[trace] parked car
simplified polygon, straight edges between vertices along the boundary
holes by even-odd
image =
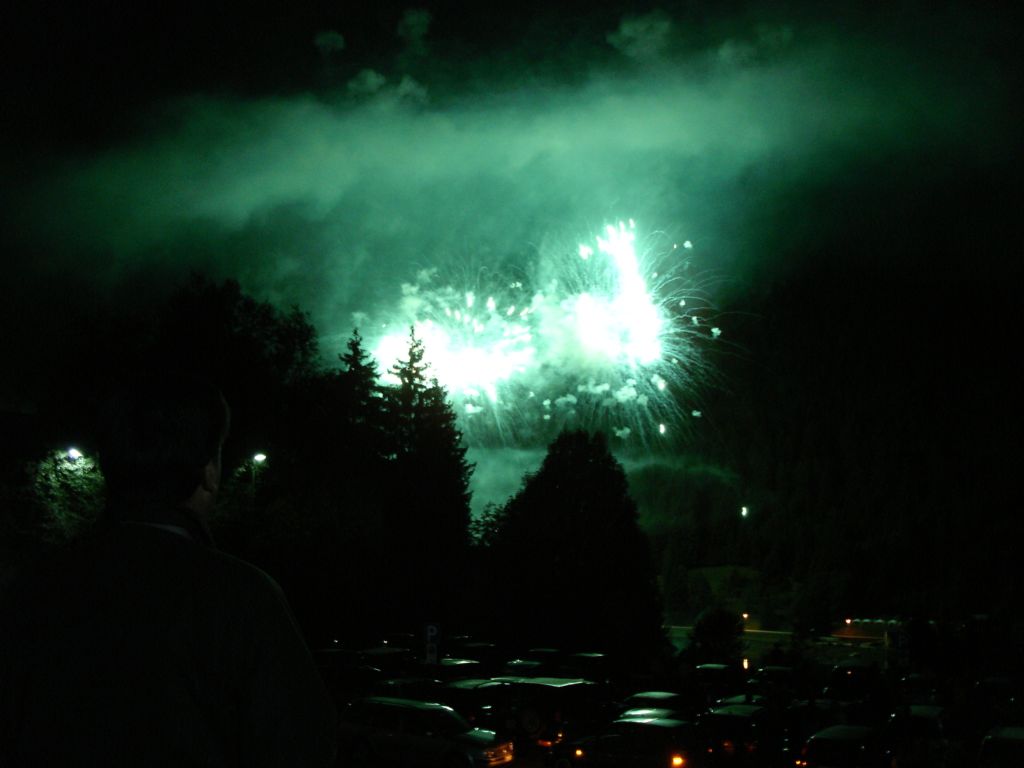
[[[413,699],[423,701],[440,701],[439,692],[444,688],[444,682],[438,678],[428,677],[404,677],[402,678],[390,678],[374,682],[371,686],[368,695]]]
[[[915,768],[920,765],[930,768],[942,768],[946,765],[950,744],[947,734],[946,712],[943,707],[932,705],[912,705],[901,708],[891,716],[886,728],[886,740],[900,768]]]
[[[891,768],[892,758],[885,745],[882,729],[870,726],[852,725],[843,724],[828,727],[810,737],[802,750],[799,758],[794,761],[796,768]]]
[[[840,724],[843,716],[839,703],[828,699],[793,700],[782,712],[783,742],[782,747],[788,765],[793,765],[794,761],[800,757],[802,750],[810,737],[830,726]]]
[[[507,721],[511,714],[511,683],[485,678],[467,678],[447,682],[435,695],[437,700],[452,707],[472,725],[496,731],[501,735],[515,732],[508,729]]]
[[[1000,727],[992,729],[983,738],[979,750],[977,764],[978,768],[1018,768],[1024,764],[1024,727]]]
[[[574,652],[559,660],[557,667],[558,676],[580,678],[596,682],[608,684],[612,681],[615,672],[611,659],[606,654],[598,652]]]
[[[702,696],[687,695],[674,691],[641,691],[632,694],[623,699],[620,705],[620,716],[624,716],[625,712],[630,710],[649,709],[661,710],[672,713],[669,717],[682,720],[693,720],[702,710]]]
[[[597,734],[553,747],[545,763],[553,768],[570,768],[577,765],[640,768],[691,768],[699,764],[700,744],[694,723],[662,718],[622,718],[614,721]]]
[[[703,755],[709,765],[722,766],[775,765],[781,760],[783,739],[781,724],[775,713],[765,707],[749,704],[731,704],[710,709],[698,718],[698,725],[703,745]]]
[[[360,651],[334,646],[314,650],[312,655],[327,688],[339,707],[354,699],[368,694],[374,685],[387,677],[380,668],[367,662]]]
[[[744,684],[739,669],[730,665],[715,663],[698,664],[694,669],[694,677],[699,688],[703,691],[707,703],[712,703],[722,698],[743,692]]]
[[[473,727],[450,707],[437,703],[390,697],[368,697],[351,702],[341,713],[339,725],[339,750],[343,764],[355,768],[376,768],[386,766],[399,766],[411,768],[492,768],[511,763],[514,757],[514,747],[511,741],[499,739],[493,731]]]
[[[613,707],[602,686],[596,683],[576,678],[528,677],[498,677],[492,679],[510,684],[505,726],[523,747],[534,746],[548,747],[574,735],[582,735],[612,719]]]
[[[749,677],[746,683],[747,692],[762,696],[774,705],[785,706],[797,696],[797,690],[799,686],[798,676],[792,667],[780,665],[767,665],[759,668]]]

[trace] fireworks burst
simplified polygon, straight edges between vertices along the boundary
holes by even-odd
[[[424,342],[425,358],[453,400],[468,440],[476,445],[543,442],[565,427],[603,429],[627,445],[648,446],[680,434],[699,411],[681,407],[708,372],[703,349],[721,335],[709,321],[709,305],[689,276],[691,242],[637,250],[635,222],[606,227],[603,235],[573,250],[540,256],[527,275],[499,277],[469,288],[439,283],[436,269],[421,272],[415,283],[404,285],[398,317],[384,324],[373,353],[384,371],[407,354],[409,325]]]

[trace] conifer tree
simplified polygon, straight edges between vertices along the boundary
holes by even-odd
[[[473,466],[466,460],[466,449],[445,389],[434,377],[428,378],[429,364],[424,361],[424,345],[411,328],[407,358],[396,363],[391,372],[398,380],[398,384],[386,390],[387,417],[393,441],[392,510],[395,527],[395,541],[401,556],[409,567],[420,571],[418,599],[406,596],[422,610],[443,614],[451,609],[469,544],[470,501],[469,482]]]
[[[344,367],[338,375],[345,407],[345,426],[350,433],[348,442],[352,445],[356,453],[371,461],[376,461],[384,456],[386,427],[385,421],[386,407],[383,388],[379,380],[380,376],[375,359],[364,349],[362,336],[356,327],[347,343],[347,351],[338,356]]]
[[[539,471],[526,477],[522,488],[495,517],[498,524],[491,548],[494,572],[502,575],[496,580],[495,602],[502,606],[502,619],[514,625],[517,634],[532,642],[610,651],[625,654],[649,654],[664,648],[661,605],[648,541],[640,528],[635,502],[631,498],[624,470],[611,453],[603,433],[563,432],[551,445]],[[497,628],[509,632],[512,627]]]

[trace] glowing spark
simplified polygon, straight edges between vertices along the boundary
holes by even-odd
[[[705,367],[700,347],[718,338],[722,330],[713,326],[707,334],[691,303],[696,294],[681,295],[689,259],[637,250],[636,221],[605,227],[600,236],[575,248],[541,253],[522,280],[498,273],[490,282],[468,285],[446,284],[435,269],[421,270],[415,283],[402,285],[402,299],[393,322],[385,324],[373,350],[386,384],[398,383],[387,371],[408,353],[408,329],[411,324],[423,345],[429,376],[436,376],[452,396],[469,440],[541,439],[566,426],[604,429],[622,439],[647,444],[654,434],[667,435],[671,425],[685,426],[678,400],[700,380]],[[492,275],[486,269],[476,275]]]

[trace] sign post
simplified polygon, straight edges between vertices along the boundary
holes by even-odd
[[[425,663],[429,665],[437,665],[439,661],[440,629],[439,625],[434,623],[428,623],[425,627],[424,637],[425,643]]]

